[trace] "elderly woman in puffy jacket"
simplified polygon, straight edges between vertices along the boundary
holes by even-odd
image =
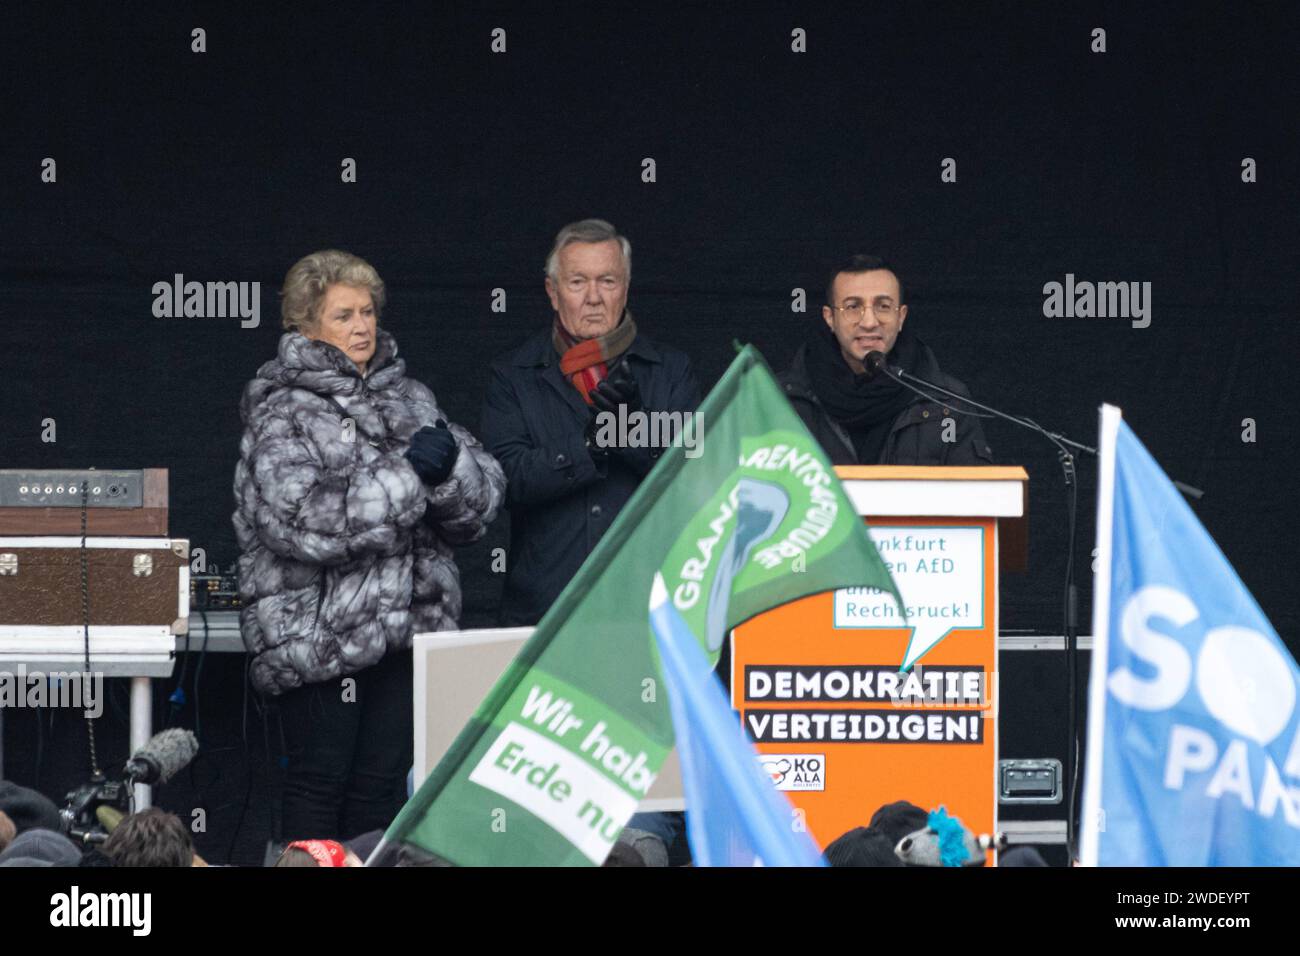
[[[242,608],[240,618],[255,688],[278,699],[288,758],[280,829],[282,838],[346,838],[388,825],[402,805],[412,753],[411,634],[456,627],[461,608],[459,576],[452,548],[478,539],[497,513],[506,483],[501,467],[464,427],[446,423],[430,389],[407,376],[394,339],[376,324],[385,299],[383,282],[367,261],[332,249],[307,256],[290,268],[282,292],[283,335],[275,359],[264,364],[244,391],[240,411],[245,426],[234,483]]]

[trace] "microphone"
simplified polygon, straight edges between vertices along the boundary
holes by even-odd
[[[147,785],[167,782],[177,773],[189,764],[196,755],[199,748],[197,738],[190,730],[179,728],[171,728],[155,735],[132,756],[125,767],[124,776],[132,782]]]
[[[878,350],[873,350],[864,357],[863,363],[869,379],[873,379],[882,371],[894,378],[898,378],[896,374],[893,374],[895,370],[890,369],[886,362],[886,357],[884,353]]]

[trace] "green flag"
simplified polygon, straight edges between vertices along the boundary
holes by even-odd
[[[665,453],[461,732],[452,747],[388,829],[384,843],[404,841],[460,865],[599,865],[651,784],[673,744],[672,723],[646,609],[656,571],[662,572],[671,600],[715,662],[728,630],[764,610],[813,593],[849,586],[872,586],[898,596],[892,579],[821,449],[788,403],[758,351],[747,345],[695,414],[695,448],[676,447]]]

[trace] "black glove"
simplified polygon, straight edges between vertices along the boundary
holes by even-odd
[[[594,407],[599,411],[608,411],[617,415],[619,405],[625,405],[628,413],[644,410],[644,404],[639,387],[625,358],[621,358],[610,371],[607,377],[596,386],[589,394]]]
[[[435,486],[445,481],[451,474],[459,452],[459,446],[444,420],[438,419],[436,427],[426,426],[411,436],[410,446],[404,455],[425,484]]]

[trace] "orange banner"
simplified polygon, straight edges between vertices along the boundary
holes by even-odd
[[[868,518],[873,536],[902,593],[910,627],[903,627],[891,598],[862,588],[816,595],[770,610],[734,630],[732,645],[731,701],[763,757],[764,767],[803,815],[803,822],[821,847],[855,826],[867,826],[876,808],[903,799],[929,811],[943,805],[975,834],[995,832],[997,804],[997,521],[977,518]]]

